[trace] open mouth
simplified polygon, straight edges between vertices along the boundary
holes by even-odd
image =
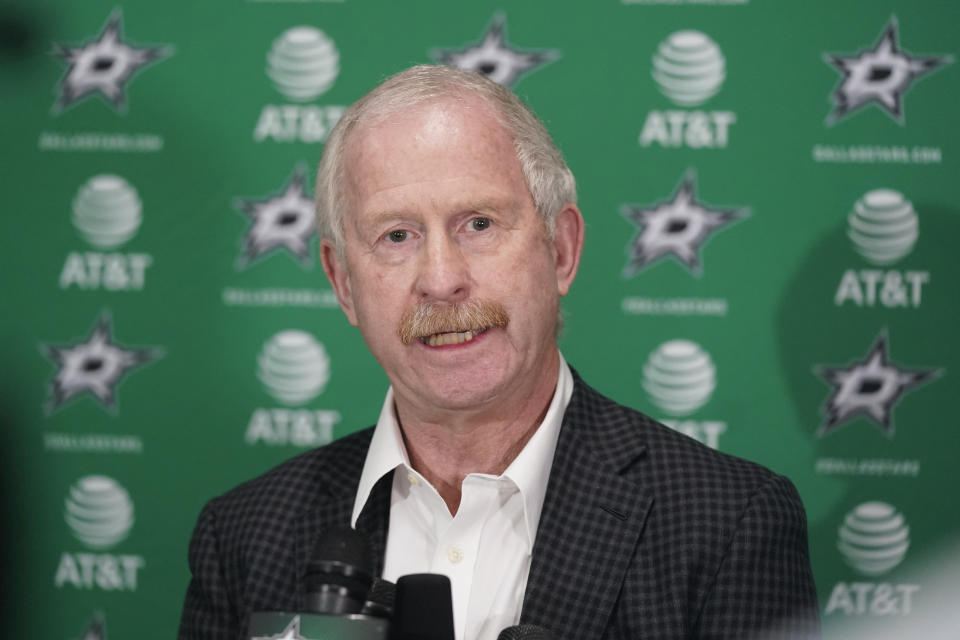
[[[397,328],[397,334],[404,346],[417,342],[430,347],[452,347],[472,342],[494,327],[505,328],[510,320],[504,307],[496,302],[478,299],[455,303],[423,302],[405,312]]]
[[[447,332],[434,334],[419,338],[420,342],[428,346],[435,347],[463,344],[472,341],[490,329],[489,327],[477,330],[471,330],[459,332]]]

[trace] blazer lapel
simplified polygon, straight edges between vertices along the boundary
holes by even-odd
[[[339,527],[349,527],[361,471],[369,442],[369,438],[356,451],[342,452],[336,459],[326,460],[317,473],[318,480],[317,499],[294,518],[293,526],[293,551],[296,564],[296,597],[298,610],[303,609],[304,578],[308,564],[312,557],[317,540],[327,530]],[[357,522],[357,530],[364,534],[368,542],[375,575],[379,575],[382,569],[389,515],[392,474],[386,474],[375,486]]]
[[[383,570],[386,542],[388,532],[393,478],[392,472],[381,477],[372,489],[367,501],[358,518],[356,529],[364,535],[369,544],[375,576],[380,576]]]
[[[551,630],[556,638],[600,638],[607,625],[653,499],[628,476],[628,471],[642,457],[644,446],[636,429],[625,420],[621,408],[590,389],[575,374],[575,391],[564,417],[533,551],[531,566],[521,614],[521,623],[537,624]]]

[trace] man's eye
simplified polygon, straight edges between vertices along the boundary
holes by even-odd
[[[400,243],[405,241],[408,236],[408,232],[405,230],[396,230],[388,233],[387,237],[391,242],[396,243]]]
[[[471,220],[469,224],[471,230],[478,231],[482,231],[488,229],[492,225],[492,221],[489,218],[479,217]]]

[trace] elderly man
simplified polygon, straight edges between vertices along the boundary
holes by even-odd
[[[803,507],[790,481],[752,464],[713,451],[597,394],[566,365],[556,345],[560,302],[575,278],[585,234],[571,173],[540,121],[513,94],[477,74],[423,65],[390,78],[348,109],[327,143],[317,178],[317,207],[323,266],[349,322],[357,326],[391,382],[377,426],[298,457],[210,502],[200,516],[189,553],[193,573],[180,629],[181,638],[237,638],[251,610],[296,610],[301,604],[303,571],[317,536],[334,527],[353,525],[371,540],[379,574],[389,581],[407,573],[436,572],[451,577],[457,640],[494,639],[502,628],[521,622],[546,626],[555,638],[809,637],[817,633],[817,605],[809,564]]]

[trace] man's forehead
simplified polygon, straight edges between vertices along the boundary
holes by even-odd
[[[366,144],[377,143],[398,135],[417,133],[421,136],[449,134],[457,130],[463,130],[463,123],[482,123],[488,135],[498,130],[505,135],[509,135],[500,122],[497,111],[485,100],[475,94],[431,98],[411,104],[396,104],[368,115],[354,125],[346,141],[347,150],[362,148]]]
[[[464,162],[479,168],[492,163],[502,168],[518,161],[511,136],[496,118],[491,108],[478,99],[468,102],[449,99],[420,104],[359,125],[350,135],[345,146],[344,178],[349,191],[361,191],[376,183],[380,187],[389,186],[391,180],[409,181],[430,179],[446,170],[450,164]]]

